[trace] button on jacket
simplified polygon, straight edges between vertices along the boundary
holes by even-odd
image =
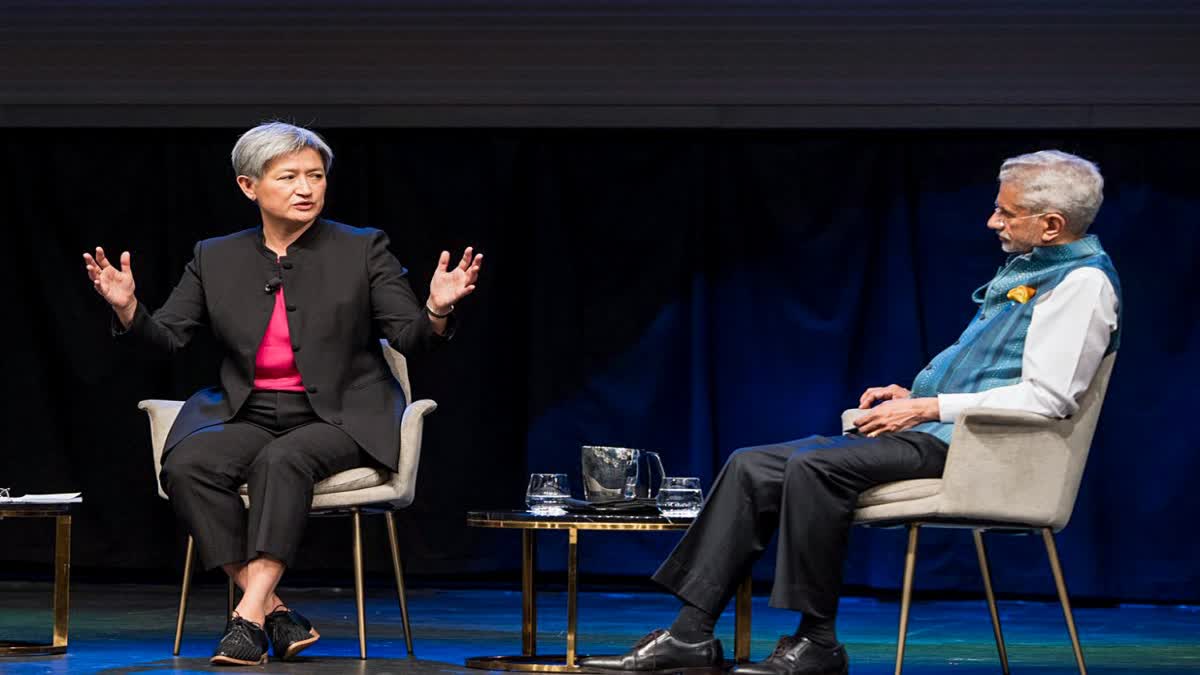
[[[164,453],[197,430],[233,419],[252,389],[256,353],[272,313],[275,298],[268,281],[281,279],[289,305],[287,317],[296,364],[314,410],[323,420],[341,426],[367,453],[387,466],[397,466],[401,416],[407,403],[383,356],[378,340],[382,337],[403,354],[410,355],[449,339],[453,323],[444,338],[434,333],[428,316],[407,280],[407,271],[388,249],[388,236],[380,230],[353,227],[321,218],[303,233],[280,260],[265,246],[261,227],[198,242],[179,282],[163,306],[151,314],[140,301],[130,328],[116,333],[124,340],[135,338],[172,353],[186,346],[197,328],[207,326],[224,350],[218,386],[198,391],[186,401],[167,437]]]

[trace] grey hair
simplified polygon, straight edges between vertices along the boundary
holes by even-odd
[[[1096,164],[1081,157],[1057,150],[1045,150],[1009,158],[1003,162],[997,179],[1002,183],[1012,183],[1021,190],[1021,206],[1036,212],[1058,211],[1065,217],[1067,229],[1077,235],[1084,234],[1095,218],[1103,201],[1104,180]]]
[[[266,166],[277,157],[298,151],[307,147],[315,150],[321,155],[325,170],[329,171],[333,161],[333,151],[320,135],[308,129],[279,121],[274,121],[258,125],[242,134],[234,146],[231,155],[232,164],[236,175],[245,175],[256,179],[261,178]]]

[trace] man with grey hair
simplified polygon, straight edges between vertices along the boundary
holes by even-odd
[[[778,444],[741,449],[731,455],[696,520],[653,578],[684,603],[673,625],[646,636],[623,656],[584,659],[584,666],[627,672],[661,673],[719,671],[723,662],[723,648],[713,635],[714,625],[734,590],[777,530],[780,538],[770,605],[802,612],[796,633],[782,637],[773,653],[762,662],[734,667],[737,675],[834,675],[849,672],[847,652],[836,638],[835,623],[848,536],[859,494],[875,485],[902,480],[941,477],[955,420],[965,408],[981,406],[1019,410],[1057,418],[1072,416],[1105,355],[1120,347],[1120,285],[1115,269],[1095,236],[1086,234],[1102,202],[1103,179],[1093,163],[1062,151],[1047,150],[1010,158],[1001,167],[995,208],[987,222],[1010,257],[994,278],[972,294],[978,310],[959,339],[938,355],[917,375],[911,389],[895,385],[868,388],[859,399],[862,414],[853,433],[831,438],[816,436]]]
[[[1059,241],[1064,243],[1084,235],[1098,212],[1103,200],[1103,178],[1095,164],[1070,154],[1055,150],[1046,150],[1010,158],[1003,163],[999,175],[1000,182],[1020,189],[1021,205],[1039,214],[1043,213],[1056,224],[1067,229],[1069,239]],[[1019,247],[1014,249],[1004,248],[1009,252],[1023,250]]]

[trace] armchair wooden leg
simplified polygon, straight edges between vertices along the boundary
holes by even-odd
[[[353,523],[353,552],[355,595],[357,614],[357,622],[360,657],[363,661],[367,658],[365,632],[364,589],[364,582],[361,522],[361,511],[355,507],[352,511]]]
[[[401,559],[393,512],[387,511],[385,515],[391,552],[392,562],[399,600],[403,631],[405,640],[406,652],[409,656],[413,655],[413,648],[410,623],[406,599],[406,592],[403,577]]]
[[[185,561],[177,618],[173,650],[173,655],[178,656],[180,652],[182,633],[184,627],[192,577],[195,554],[195,548],[193,536],[188,535]]]
[[[236,603],[236,584],[232,578],[227,578],[227,608],[226,619],[232,617]]]
[[[915,568],[920,523],[909,523],[908,528],[908,540],[905,561],[901,601],[901,608],[895,668],[895,675],[901,675],[902,671],[905,649],[912,590],[912,585]]]
[[[982,577],[996,643],[1004,675],[1009,675],[1010,671],[1004,640],[990,573],[990,567],[984,542],[982,530],[974,529],[973,534],[977,555]]]
[[[1064,616],[1080,675],[1086,675],[1087,671],[1079,639],[1070,604],[1066,585],[1052,531],[1048,528],[1043,528],[1042,533],[1057,591],[1063,610]]]
[[[752,632],[751,624],[752,602],[752,576],[748,573],[739,585],[735,595],[735,618],[734,649],[735,663],[740,664],[750,662],[750,647]]]

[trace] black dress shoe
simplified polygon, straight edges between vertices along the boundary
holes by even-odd
[[[849,671],[847,654],[844,646],[840,644],[832,648],[824,647],[811,641],[806,637],[782,636],[771,656],[759,663],[740,665],[731,670],[731,674],[742,675],[847,675]]]
[[[715,638],[696,643],[689,643],[678,640],[667,630],[656,630],[643,638],[626,654],[618,656],[602,656],[583,658],[579,664],[586,668],[600,669],[617,673],[635,673],[639,675],[684,673],[688,675],[699,675],[703,673],[720,673],[724,663],[723,651],[720,641]]]
[[[287,609],[279,609],[267,615],[265,621],[265,630],[270,640],[275,657],[284,660],[289,660],[303,650],[317,641],[321,637],[307,619],[297,612]]]
[[[210,660],[213,665],[261,665],[267,662],[268,639],[262,628],[256,623],[248,621],[235,614],[228,622],[223,636]]]

